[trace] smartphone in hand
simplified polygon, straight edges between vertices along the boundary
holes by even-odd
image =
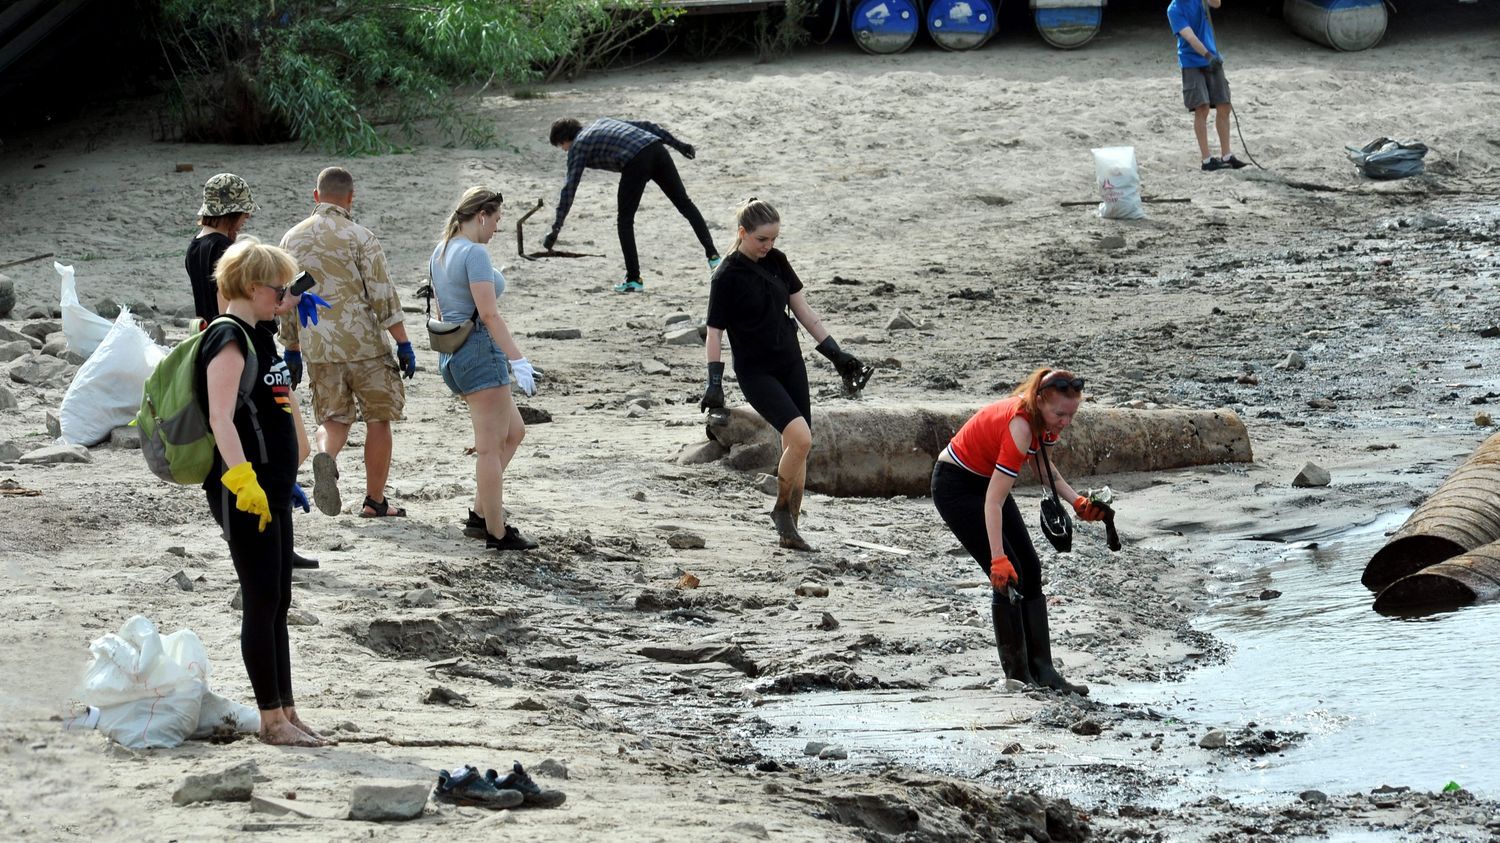
[[[308,272],[304,270],[294,279],[289,289],[289,293],[295,296],[299,296],[311,289],[317,282],[315,278]]]

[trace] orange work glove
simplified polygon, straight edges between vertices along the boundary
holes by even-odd
[[[1092,522],[1103,520],[1106,514],[1104,508],[1094,503],[1087,496],[1079,495],[1072,503],[1075,512],[1082,520]]]
[[[1004,590],[1018,581],[1018,577],[1012,563],[1004,553],[992,559],[989,576],[993,588],[997,590]]]

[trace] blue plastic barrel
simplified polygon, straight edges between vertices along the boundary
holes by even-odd
[[[857,45],[867,52],[877,54],[891,54],[903,52],[914,42],[921,28],[922,16],[916,0],[855,0],[850,21],[851,30]]]
[[[1284,0],[1283,17],[1292,29],[1301,36],[1341,51],[1358,51],[1374,47],[1385,34],[1388,15],[1384,0]]]
[[[984,44],[996,31],[995,8],[989,0],[931,0],[926,13],[926,21],[929,35],[941,48],[957,51],[976,49]]]
[[[1034,3],[1034,18],[1038,32],[1047,43],[1060,49],[1071,49],[1079,47],[1091,40],[1100,28],[1103,11],[1102,4],[1070,6],[1061,6]]]

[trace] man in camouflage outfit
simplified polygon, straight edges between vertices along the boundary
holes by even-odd
[[[346,443],[355,417],[362,417],[367,428],[364,450],[367,494],[361,514],[366,517],[405,516],[405,510],[388,503],[384,493],[393,449],[392,422],[401,419],[405,395],[400,375],[411,378],[416,370],[415,354],[406,334],[399,295],[389,278],[384,253],[374,233],[352,221],[351,210],[354,198],[353,178],[344,168],[330,167],[320,172],[313,196],[316,204],[312,214],[287,232],[280,243],[317,280],[317,291],[330,305],[320,320],[301,328],[294,313],[282,317],[280,334],[287,348],[286,358],[295,380],[300,380],[304,356],[317,424],[314,499],[321,511],[332,516],[341,511],[335,458]],[[386,333],[397,342],[393,358]]]

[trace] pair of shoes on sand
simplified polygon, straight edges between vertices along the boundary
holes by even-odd
[[[521,807],[550,808],[560,806],[567,798],[562,791],[540,788],[524,770],[520,762],[515,762],[510,772],[502,776],[495,770],[487,770],[482,776],[476,767],[466,765],[452,772],[440,770],[433,798],[439,801],[459,805],[497,809]]]
[[[1209,158],[1201,163],[1201,169],[1204,171],[1214,171],[1224,169],[1239,169],[1248,166],[1247,162],[1242,161],[1232,154],[1222,158],[1215,156]]]

